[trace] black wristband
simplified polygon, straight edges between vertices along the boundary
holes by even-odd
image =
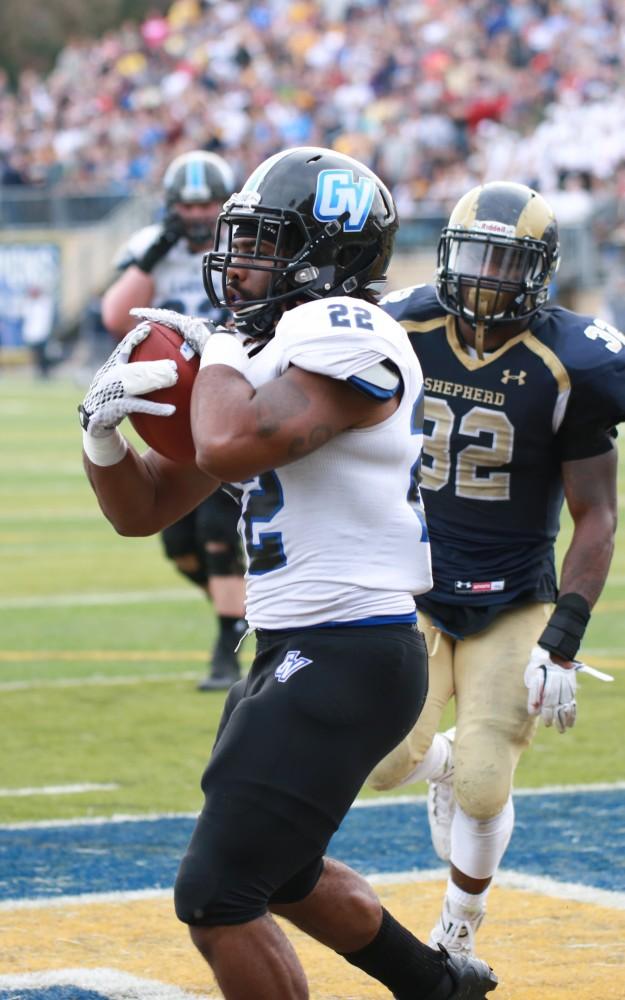
[[[590,606],[584,597],[576,593],[567,593],[558,598],[555,608],[546,626],[537,643],[543,648],[562,657],[567,660],[573,660],[577,653],[591,614]]]

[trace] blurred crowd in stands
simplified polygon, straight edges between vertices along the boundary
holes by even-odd
[[[54,195],[151,193],[159,189],[164,170],[175,155],[195,147],[222,153],[241,181],[261,160],[284,147],[302,144],[331,146],[369,163],[391,186],[403,219],[431,214],[438,225],[464,191],[483,180],[512,179],[539,188],[553,205],[562,227],[583,227],[598,252],[606,318],[625,327],[625,2],[621,0],[297,0],[173,0],[166,13],[152,12],[142,24],[126,23],[96,39],[70,38],[47,76],[26,68],[15,82],[0,73],[0,196],[32,191]],[[578,288],[588,258],[578,239],[564,255],[570,265],[567,277],[561,267],[558,293]]]
[[[48,76],[25,69],[14,89],[0,76],[0,177],[3,184],[55,187],[67,191],[117,190],[123,193],[154,187],[174,154],[200,146],[223,153],[241,179],[264,157],[285,146],[303,144],[332,146],[368,162],[391,185],[402,212],[409,214],[414,205],[451,204],[469,187],[482,179],[507,177],[537,186],[552,199],[563,224],[597,211],[613,229],[616,205],[625,201],[625,3],[615,0],[371,0],[174,0],[165,16],[154,12],[140,26],[128,23],[98,39],[69,39]]]

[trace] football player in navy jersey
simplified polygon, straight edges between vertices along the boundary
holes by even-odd
[[[212,251],[204,259],[208,298],[233,310],[234,332],[209,330],[198,319],[171,319],[202,358],[190,406],[198,467],[176,465],[150,451],[140,457],[116,428],[125,414],[140,408],[167,417],[167,409],[141,395],[176,378],[170,361],[128,363],[129,348],[146,334],[140,325],[96,375],[81,409],[86,470],[106,517],[125,535],[150,534],[197,503],[221,482],[231,483],[241,496],[241,529],[247,555],[246,614],[256,633],[256,655],[249,674],[229,691],[213,753],[202,778],[204,803],[176,880],[175,908],[228,1000],[307,1000],[309,993],[303,966],[272,914],[279,914],[384,985],[397,1000],[480,1000],[498,984],[486,962],[425,946],[385,910],[366,879],[325,855],[328,844],[372,768],[411,731],[427,693],[427,662],[423,637],[416,627],[413,595],[431,587],[430,553],[416,476],[421,455],[423,382],[420,366],[402,327],[377,305],[376,288],[385,279],[398,222],[390,191],[364,164],[331,150],[305,146],[271,156],[223,206]]]
[[[487,894],[513,830],[512,782],[519,756],[530,744],[539,717],[562,733],[576,721],[576,658],[593,607],[605,583],[613,551],[617,509],[615,427],[625,416],[625,337],[605,322],[548,304],[548,287],[559,263],[558,229],[552,210],[540,194],[521,184],[495,182],[474,188],[459,201],[440,237],[435,287],[420,286],[391,293],[381,304],[408,332],[425,377],[425,424],[421,483],[432,550],[434,587],[416,600],[430,655],[430,686],[426,705],[412,734],[378,766],[369,780],[377,790],[427,778],[429,818],[434,846],[441,859],[450,860],[450,874],[441,915],[429,942],[442,944],[451,952],[473,954],[475,934],[484,916]],[[558,580],[553,552],[564,500],[575,525]],[[442,711],[455,695],[456,729],[437,734]]]
[[[118,340],[137,324],[131,309],[145,307],[175,311],[193,316],[204,315],[216,323],[224,322],[229,310],[212,307],[205,293],[202,274],[202,262],[205,251],[212,245],[216,221],[224,201],[233,192],[234,178],[231,169],[221,156],[202,150],[194,150],[177,156],[166,169],[163,180],[165,215],[161,223],[144,227],[133,235],[118,257],[116,266],[121,273],[102,298],[102,317],[107,328]],[[180,573],[204,591],[214,604],[218,633],[209,660],[208,675],[197,684],[200,691],[227,689],[240,677],[240,666],[236,650],[245,631],[243,563],[237,534],[238,507],[224,491],[218,491],[177,522],[165,528],[161,535],[164,551]]]

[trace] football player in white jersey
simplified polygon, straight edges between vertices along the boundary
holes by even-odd
[[[212,246],[216,220],[223,204],[234,188],[233,172],[223,158],[211,152],[196,150],[177,156],[167,168],[163,180],[165,215],[162,223],[145,227],[134,234],[120,254],[116,263],[120,275],[102,297],[102,316],[107,329],[119,340],[137,323],[130,308],[153,306],[191,315],[205,315],[215,322],[224,321],[228,311],[213,308],[205,293],[202,272],[202,262],[205,251]],[[237,531],[238,511],[236,504],[221,490],[205,500],[194,510],[164,530],[161,535],[165,553],[181,574],[204,590],[214,605],[219,633],[210,656],[208,675],[197,686],[201,691],[228,689],[241,675],[236,649],[245,630],[243,565]]]
[[[304,1000],[310,995],[298,956],[271,914],[281,915],[383,984],[397,1000],[480,1000],[498,983],[487,963],[428,947],[400,925],[384,908],[364,877],[323,855],[371,768],[411,729],[426,696],[427,668],[424,639],[415,625],[414,595],[431,586],[430,552],[418,487],[422,434],[423,378],[404,330],[377,306],[375,290],[385,277],[398,223],[393,199],[381,180],[360,162],[326,149],[306,146],[279,153],[262,163],[219,215],[214,250],[205,256],[205,284],[212,303],[232,308],[236,332],[210,331],[199,320],[168,316],[202,358],[191,401],[197,467],[177,466],[149,451],[140,457],[116,428],[125,414],[139,408],[166,415],[167,410],[140,395],[176,379],[172,362],[128,363],[129,348],[146,334],[140,325],[95,377],[81,409],[86,470],[105,514],[119,531],[132,536],[159,530],[225,481],[241,496],[241,528],[247,555],[247,616],[256,633],[256,655],[249,674],[229,692],[213,752],[202,779],[204,804],[176,880],[175,908],[228,1000]]]

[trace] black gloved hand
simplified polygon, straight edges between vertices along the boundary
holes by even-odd
[[[135,261],[136,266],[147,274],[151,272],[156,264],[165,256],[184,234],[184,223],[177,213],[170,211],[165,217],[153,241],[147,248],[141,258]]]

